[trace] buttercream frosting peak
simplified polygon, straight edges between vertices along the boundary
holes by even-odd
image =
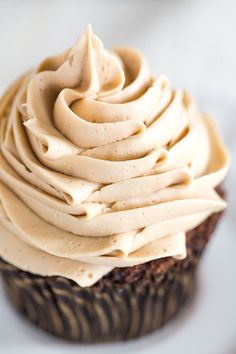
[[[180,259],[186,256],[185,233],[198,225],[213,213],[224,209],[226,205],[214,189],[225,177],[229,164],[228,153],[211,119],[200,113],[187,92],[180,90],[172,90],[166,77],[162,76],[155,78],[151,75],[147,61],[139,51],[125,47],[107,51],[89,25],[71,49],[60,55],[46,59],[37,68],[20,79],[10,87],[0,102],[0,222],[8,231],[0,233],[0,257],[21,269],[46,276],[61,275],[73,280],[81,286],[90,286],[115,267],[132,266],[159,258],[171,256]]]
[[[89,24],[86,30],[79,38],[71,50],[69,56],[68,61],[69,65],[77,71],[78,79],[77,77],[78,83],[76,90],[81,91],[85,97],[93,96],[98,94],[102,96],[110,95],[122,89],[126,80],[120,63],[116,56],[104,49],[103,44],[99,38],[94,34],[90,25]]]

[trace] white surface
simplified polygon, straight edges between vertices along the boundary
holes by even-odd
[[[59,1],[26,1],[0,0],[0,88],[1,92],[18,74],[34,65],[46,56],[63,50],[71,44],[81,32],[88,22],[92,23],[95,31],[102,39],[107,47],[111,45],[126,44],[140,48],[146,55],[156,75],[164,73],[168,75],[174,86],[183,86],[189,88],[198,101],[202,109],[211,113],[216,117],[231,151],[233,162],[231,173],[226,183],[229,194],[229,206],[228,211],[205,255],[200,271],[200,279],[199,290],[194,302],[187,312],[163,331],[129,343],[113,345],[86,346],[70,345],[44,334],[20,318],[11,308],[7,302],[0,284],[0,353],[19,354],[78,353],[96,354],[117,353],[206,354],[236,354],[236,283],[235,279],[236,267],[236,237],[235,233],[236,219],[236,191],[234,183],[236,176],[236,169],[234,165],[236,152],[235,128],[236,110],[236,97],[235,93],[236,79],[236,48],[235,44],[236,32],[235,22],[236,4],[234,0],[223,1],[213,0],[184,0],[140,1],[135,0],[105,1]]]

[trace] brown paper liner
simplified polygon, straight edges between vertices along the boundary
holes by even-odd
[[[203,250],[220,217],[220,214],[214,214],[203,223],[195,229],[187,233],[187,241],[188,257],[180,261],[169,258],[153,261],[139,266],[121,269],[117,268],[94,285],[90,287],[82,288],[73,282],[63,277],[44,277],[24,272],[1,260],[0,267],[8,297],[17,309],[39,327],[55,335],[68,340],[90,343],[126,340],[141,336],[161,327],[176,315],[193,293],[195,285],[195,273]]]

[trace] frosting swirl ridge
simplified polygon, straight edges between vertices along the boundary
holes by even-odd
[[[0,236],[0,256],[21,269],[44,275],[61,275],[73,280],[82,286],[90,286],[115,267],[131,266],[162,257],[184,258],[186,254],[185,233],[198,225],[210,215],[225,208],[226,204],[215,191],[215,187],[221,183],[227,173],[229,162],[228,154],[211,119],[200,113],[187,92],[180,89],[172,91],[167,78],[163,76],[155,78],[151,75],[146,59],[136,50],[124,47],[106,51],[101,42],[89,26],[72,48],[60,55],[46,59],[35,70],[28,73],[11,86],[0,102],[1,127],[0,152],[0,221],[8,231]]]

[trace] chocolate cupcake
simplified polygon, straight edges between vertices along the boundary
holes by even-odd
[[[1,147],[0,156],[0,221],[2,225],[0,236],[0,267],[8,295],[14,306],[38,326],[61,338],[83,342],[98,342],[122,340],[138,337],[162,326],[175,315],[194,292],[196,270],[203,251],[226,205],[220,185],[227,173],[229,162],[228,154],[212,120],[199,112],[189,95],[183,90],[172,91],[165,76],[155,78],[150,74],[147,62],[139,52],[130,48],[117,48],[112,51],[106,51],[89,26],[71,49],[60,55],[46,59],[34,70],[26,74],[10,87],[0,102]]]

